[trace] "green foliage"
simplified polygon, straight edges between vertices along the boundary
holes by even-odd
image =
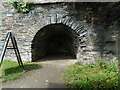
[[[29,3],[21,2],[10,2],[10,4],[14,6],[16,8],[17,12],[21,12],[26,13],[30,11],[30,4]]]
[[[2,68],[0,68],[0,71],[2,79],[0,82],[5,82],[11,80],[12,80],[19,78],[22,74],[26,73],[23,71],[23,68],[19,67],[18,63],[16,61],[4,60],[2,66]],[[31,71],[29,70],[40,68],[41,66],[35,63],[24,63],[24,66],[27,71]]]
[[[118,2],[109,2],[107,5],[108,8],[111,8],[118,4]]]
[[[74,64],[78,65],[82,65],[82,63],[81,62],[77,62]]]
[[[117,64],[113,63],[113,64],[108,63],[104,61],[97,61],[96,63],[84,64],[86,65],[81,64],[77,64],[69,66],[64,72],[63,74],[64,80],[68,88],[75,88],[90,89],[96,89],[94,88],[99,89],[106,88],[113,89],[117,89],[118,87],[118,69]]]

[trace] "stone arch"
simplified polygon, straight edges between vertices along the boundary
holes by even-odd
[[[44,23],[42,26],[40,22],[37,22],[34,26],[29,29],[29,34],[31,37],[33,41],[34,37],[38,31],[45,27],[49,25],[58,24],[62,24],[72,29],[72,32],[75,33],[73,39],[74,37],[74,43],[73,41],[74,46],[78,48],[78,50],[76,50],[76,56],[78,52],[80,55],[78,56],[76,57],[79,58],[79,56],[82,55],[82,49],[85,45],[86,40],[87,42],[88,36],[88,26],[85,22],[76,20],[75,18],[71,18],[70,16],[64,16],[56,14],[53,16],[44,16],[44,19],[40,21],[43,21]],[[31,48],[32,50],[32,47]]]
[[[30,31],[28,33],[33,39],[35,35],[41,28],[42,28],[48,25],[53,24],[57,24],[61,23],[68,26],[69,27],[74,30],[74,31],[79,38],[79,39],[83,39],[83,37],[87,37],[88,35],[88,30],[89,26],[87,25],[88,24],[83,21],[79,21],[74,18],[73,18],[70,16],[65,16],[57,14],[53,15],[55,16],[43,16],[45,17],[41,20],[40,20],[41,22],[39,22],[38,22],[31,27],[28,31]],[[41,24],[41,23],[42,21],[42,25]]]
[[[35,60],[43,58],[48,56],[59,55],[60,57],[64,55],[64,56],[68,56],[72,58],[76,58],[77,48],[78,45],[74,45],[78,42],[74,41],[78,38],[73,38],[75,37],[75,33],[72,30],[72,29],[65,25],[61,23],[57,24],[51,24],[44,27],[36,33],[36,34],[32,42],[32,61],[36,61]]]

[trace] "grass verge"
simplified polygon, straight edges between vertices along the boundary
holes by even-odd
[[[4,60],[2,64],[2,68],[0,68],[0,82],[5,82],[10,80],[14,80],[18,78],[25,73],[34,69],[42,68],[40,67],[42,66],[36,63],[30,62],[26,62],[25,61],[24,66],[26,70],[26,72],[24,72],[23,68],[19,67],[18,63],[16,61]]]
[[[82,65],[84,64],[78,63],[74,64],[76,65],[72,65],[68,67],[66,67],[68,68],[64,70],[63,74],[63,78],[68,88],[74,88],[89,89],[101,89],[105,88],[110,89],[116,89],[114,90],[118,89],[119,79],[118,71],[118,67],[116,63],[113,63],[111,64],[107,62],[103,61],[96,61],[98,62]]]

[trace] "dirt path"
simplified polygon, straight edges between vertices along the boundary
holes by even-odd
[[[9,81],[4,83],[2,83],[2,87],[5,88],[63,88],[67,87],[65,86],[61,77],[61,72],[65,67],[66,66],[72,64],[74,64],[76,61],[77,60],[69,59],[60,60],[62,59],[58,60],[50,60],[39,62],[38,63],[42,64],[43,67],[41,68],[28,73],[29,74],[25,75],[18,79],[13,81]]]

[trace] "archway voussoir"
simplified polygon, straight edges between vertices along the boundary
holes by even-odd
[[[70,24],[71,20],[71,18],[69,18],[67,19],[65,24],[68,25],[68,26],[70,27],[72,26],[69,26]]]
[[[62,17],[63,15],[58,14],[57,17],[57,23],[62,23]]]
[[[82,33],[81,32],[80,37],[86,37],[88,33],[86,32]]]
[[[53,24],[57,23],[57,15],[55,14],[53,15],[51,15],[51,24]]]
[[[72,27],[72,24],[75,23],[75,20],[70,19],[72,20],[69,22],[69,27]]]
[[[41,24],[42,22],[42,27],[41,28],[47,25],[51,24],[51,16],[47,16],[45,15],[43,19],[44,20],[40,20],[43,21],[38,23],[40,26]],[[40,28],[39,27],[39,29],[40,29]]]
[[[31,38],[33,39],[35,34],[36,33],[34,33],[31,31],[29,31],[27,35]]]
[[[75,31],[78,27],[80,27],[79,21],[78,23],[77,21],[75,28],[74,27]]]
[[[47,25],[50,25],[52,23],[51,20],[51,16],[47,16],[45,19]]]
[[[62,23],[66,25],[66,24],[69,20],[71,18],[67,16],[63,19]]]
[[[78,25],[74,22],[71,27],[74,31],[76,29],[76,25]]]

